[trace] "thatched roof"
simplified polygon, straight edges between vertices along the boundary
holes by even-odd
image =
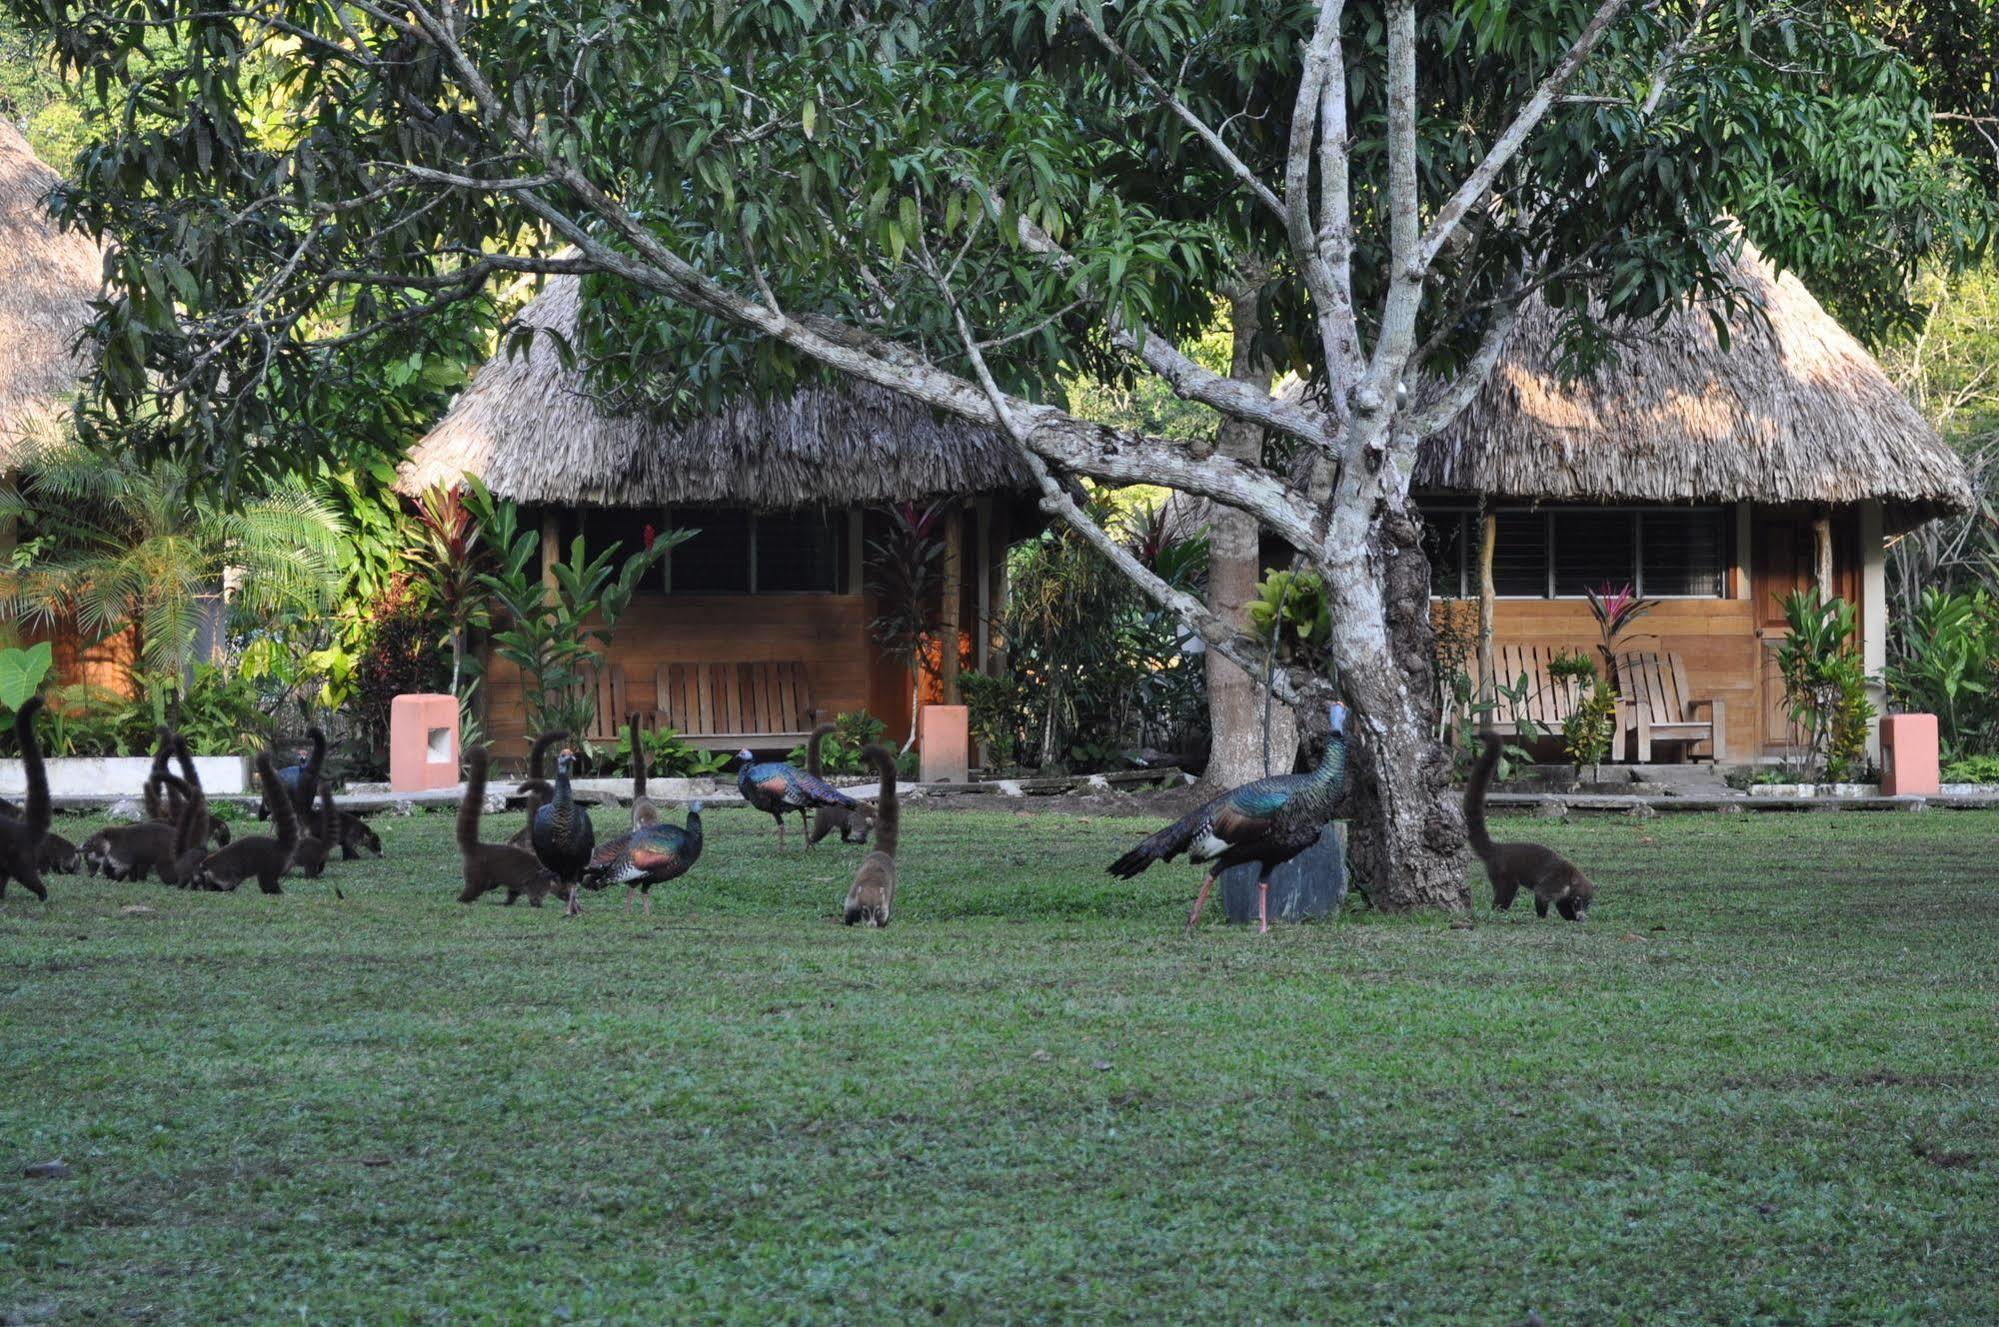
[[[402,467],[397,487],[409,493],[475,473],[499,495],[531,503],[637,506],[716,503],[775,509],[919,499],[1027,487],[1027,478],[1008,443],[997,434],[938,414],[897,394],[859,383],[807,388],[762,402],[746,396],[718,414],[687,422],[663,423],[631,414],[602,414],[576,371],[565,369],[551,340],[537,335],[528,354],[489,361]],[[521,313],[520,321],[573,336],[579,309],[579,281],[557,275]]]
[[[1556,367],[1557,313],[1539,302],[1527,307],[1487,387],[1453,425],[1423,445],[1414,478],[1416,488],[1547,500],[1847,502],[1882,498],[1903,521],[1969,508],[1972,498],[1964,467],[1861,345],[1837,324],[1793,275],[1779,277],[1759,253],[1745,247],[1738,282],[1768,319],[1736,316],[1724,351],[1705,308],[1682,308],[1659,331],[1647,327],[1619,347],[1616,361],[1588,379],[1566,383]]]
[[[73,231],[59,229],[46,210],[46,199],[60,177],[37,157],[14,125],[0,117],[0,470],[18,461],[26,448],[46,437],[50,423],[68,410],[84,365],[76,353],[76,336],[92,315],[87,303],[97,295],[102,281],[102,254],[91,240]]]

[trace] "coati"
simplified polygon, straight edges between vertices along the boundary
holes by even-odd
[[[544,775],[544,763],[547,751],[570,736],[568,730],[557,729],[542,733],[533,744],[530,752],[527,779],[517,786],[516,791],[529,796],[524,824],[508,841],[507,845],[532,854],[532,826],[537,809],[553,800],[554,786]]]
[[[380,858],[384,855],[381,839],[376,831],[364,820],[353,812],[343,810],[336,813],[336,833],[343,860],[355,860],[364,856]]]
[[[865,844],[877,820],[877,812],[874,806],[859,801],[854,807],[826,806],[816,807],[807,842],[811,847],[837,828],[843,843]],[[823,738],[837,730],[834,724],[824,723],[817,726],[807,741],[807,772],[823,778],[821,747]]]
[[[1593,883],[1580,869],[1552,849],[1533,843],[1495,843],[1490,837],[1483,812],[1486,794],[1503,746],[1499,736],[1489,732],[1482,735],[1483,749],[1470,774],[1463,805],[1470,845],[1484,865],[1493,887],[1495,909],[1508,911],[1519,889],[1526,888],[1534,893],[1537,916],[1545,917],[1552,904],[1564,919],[1583,921],[1596,891]]]
[[[318,785],[318,809],[316,815],[302,823],[299,839],[292,856],[292,865],[303,877],[316,878],[323,874],[333,849],[336,817],[330,781],[321,778]]]
[[[204,846],[222,847],[230,843],[232,835],[227,822],[212,817],[208,811],[199,774],[185,738],[176,733],[173,737],[173,751],[186,785],[203,800],[197,843]],[[168,819],[176,826],[177,838],[182,808],[177,807]]]
[[[60,834],[51,831],[45,834],[37,848],[36,857],[38,868],[45,874],[76,874],[82,871],[82,858],[78,846]]]
[[[525,892],[532,906],[539,908],[545,896],[559,886],[554,875],[545,868],[533,854],[506,844],[481,844],[478,835],[487,781],[489,752],[485,746],[475,746],[466,752],[467,780],[457,816],[456,839],[462,862],[463,887],[457,901],[471,904],[485,892],[504,888],[508,906]]]
[[[171,804],[163,790],[162,776],[166,773],[169,758],[173,751],[174,735],[166,726],[158,726],[156,730],[156,745],[152,761],[142,793],[142,803],[146,819],[171,824],[175,821],[179,808]]]
[[[19,816],[0,817],[0,899],[4,899],[7,883],[11,879],[18,882],[45,904],[48,896],[37,861],[37,852],[50,827],[52,811],[46,771],[34,729],[34,720],[44,703],[40,696],[29,696],[16,713],[15,730],[26,777],[26,798]]]
[[[290,863],[299,839],[299,820],[295,806],[275,770],[268,754],[259,754],[256,764],[262,789],[276,829],[275,837],[259,835],[239,838],[226,847],[209,854],[194,871],[194,887],[232,892],[244,881],[255,877],[263,894],[282,894],[279,880]]]
[[[92,834],[79,848],[85,871],[92,875],[102,875],[113,880],[142,881],[164,863],[172,863],[176,827],[172,823],[155,820],[144,820],[131,824],[107,827]],[[162,779],[175,777],[163,774]]]
[[[208,814],[205,796],[199,788],[174,775],[163,773],[159,776],[165,801],[179,810],[170,828],[169,849],[154,862],[162,883],[189,888],[206,851],[205,843]]]
[[[647,761],[637,712],[628,715],[628,728],[633,756],[633,780],[634,794],[631,810],[631,822],[634,829],[656,824],[660,818],[660,812],[647,796]]]
[[[879,805],[879,831],[875,847],[862,860],[845,899],[844,920],[847,925],[862,923],[869,927],[883,927],[889,922],[896,884],[896,864],[894,855],[898,844],[899,818],[896,783],[897,772],[893,756],[883,747],[871,744],[863,749],[862,755],[874,765],[881,778]]]

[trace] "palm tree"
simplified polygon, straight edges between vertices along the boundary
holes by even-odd
[[[98,640],[137,626],[141,668],[177,681],[187,675],[202,625],[224,590],[235,605],[256,614],[318,609],[329,605],[337,589],[336,547],[343,530],[338,516],[303,484],[287,479],[257,497],[223,502],[204,489],[201,473],[188,462],[101,451],[71,441],[47,447],[29,462],[20,487],[0,489],[0,521],[19,520],[31,531],[30,556],[14,569],[0,570],[0,615],[44,622],[71,616],[84,636]]]

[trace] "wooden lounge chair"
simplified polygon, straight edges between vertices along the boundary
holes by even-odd
[[[1726,759],[1726,704],[1718,698],[1695,698],[1688,687],[1683,663],[1677,654],[1634,650],[1617,656],[1617,666],[1620,697],[1620,730],[1626,733],[1639,764],[1652,763],[1654,744],[1664,743],[1684,746],[1686,759],[1695,758],[1694,745],[1709,744],[1708,758],[1717,764]],[[1703,708],[1709,714],[1705,720],[1694,716]]]
[[[1552,677],[1548,666],[1565,650],[1543,646],[1499,645],[1494,648],[1494,665],[1499,685],[1511,690],[1526,678],[1525,716],[1504,697],[1499,697],[1499,708],[1484,726],[1501,735],[1519,736],[1523,716],[1545,734],[1559,734],[1564,722],[1581,704],[1581,689],[1577,679]]]

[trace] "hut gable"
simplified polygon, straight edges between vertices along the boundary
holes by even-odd
[[[1746,244],[1737,272],[1740,286],[1766,316],[1735,316],[1725,349],[1705,308],[1682,307],[1657,328],[1640,328],[1619,347],[1616,360],[1582,381],[1566,381],[1557,366],[1558,313],[1538,301],[1525,308],[1510,343],[1484,390],[1453,424],[1423,444],[1413,482],[1421,490],[1487,493],[1511,498],[1585,501],[1847,503],[1877,498],[1914,516],[1969,509],[1971,494],[1963,466],[1863,347],[1831,318],[1795,276],[1779,274]]]
[[[1024,488],[1030,482],[1008,442],[993,431],[952,419],[894,393],[861,382],[810,388],[764,400],[744,397],[719,413],[690,421],[664,423],[632,414],[603,414],[577,372],[564,367],[551,340],[537,335],[526,355],[498,356],[487,364],[401,468],[398,487],[409,493],[477,474],[498,494],[525,502],[564,505],[662,506],[672,504],[730,504],[777,510],[820,504],[848,505]],[[573,337],[581,298],[578,278],[557,275],[521,313],[518,321]]]
[[[45,205],[60,177],[38,158],[13,124],[0,118],[0,341],[6,352],[0,359],[0,471],[12,467],[70,406],[84,365],[77,338],[92,316],[90,305],[102,282],[102,252],[84,235],[59,228]]]

